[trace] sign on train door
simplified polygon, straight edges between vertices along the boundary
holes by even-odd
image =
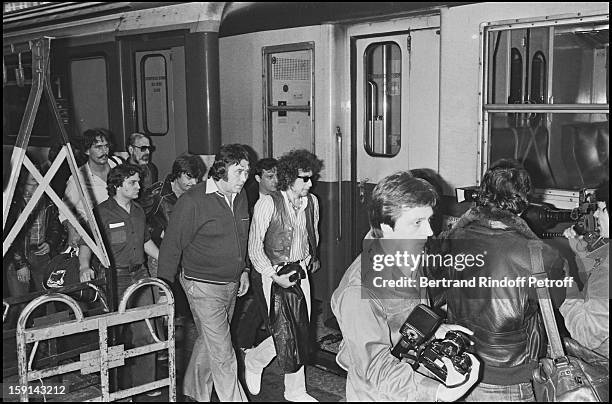
[[[355,65],[354,123],[353,142],[357,151],[353,169],[356,173],[355,197],[353,253],[358,253],[361,248],[361,242],[368,229],[366,205],[375,184],[384,177],[399,170],[426,168],[438,169],[439,91],[439,35],[436,29],[418,29],[387,36],[355,36],[352,61]]]

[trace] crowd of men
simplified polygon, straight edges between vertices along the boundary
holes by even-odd
[[[63,198],[82,223],[99,227],[109,255],[119,297],[135,281],[151,276],[166,280],[176,296],[177,324],[192,316],[198,335],[183,380],[183,394],[197,401],[210,401],[214,389],[220,401],[249,401],[240,380],[234,346],[244,347],[245,385],[252,394],[259,394],[263,371],[276,356],[285,366],[284,397],[289,401],[318,401],[307,392],[303,358],[286,354],[304,349],[300,329],[307,329],[311,315],[310,276],[321,267],[317,254],[319,239],[319,201],[310,191],[324,163],[308,150],[293,150],[276,159],[268,158],[257,161],[252,169],[247,149],[238,143],[221,146],[209,171],[198,155],[178,155],[165,179],[158,181],[158,171],[150,156],[155,149],[147,135],[136,132],[127,138],[128,161],[112,157],[111,133],[103,129],[92,129],[83,133],[83,162],[77,174],[98,223],[88,223],[87,205],[81,198],[75,177],[67,178]],[[512,400],[534,401],[531,372],[546,352],[546,336],[533,287],[423,290],[419,288],[373,288],[370,281],[374,274],[366,251],[347,269],[330,302],[343,336],[336,362],[347,371],[346,399],[350,401],[452,401],[462,398],[472,401]],[[531,244],[538,243],[547,277],[557,280],[567,275],[567,262],[556,250],[541,241],[519,215],[527,208],[532,187],[529,175],[517,161],[503,160],[492,165],[483,178],[478,201],[450,230],[435,235],[429,222],[437,212],[440,190],[429,170],[400,171],[381,180],[374,189],[368,209],[370,228],[366,241],[390,254],[401,245],[415,253],[438,250],[455,255],[488,251],[486,263],[476,270],[445,268],[393,268],[397,277],[444,276],[455,279],[518,277],[533,275]],[[585,288],[550,289],[563,329],[584,346],[609,357],[609,249],[608,182],[597,189],[598,210],[595,214],[602,240],[595,249],[585,247],[585,241],[571,227],[564,233],[580,262]],[[5,271],[11,296],[22,295],[40,287],[49,260],[66,246],[78,247],[79,279],[83,282],[96,278],[91,251],[68,220],[44,197],[37,205],[10,251]],[[400,328],[412,310],[422,302],[445,309],[447,322],[435,332],[441,339],[448,330],[457,330],[469,335],[471,368],[464,375],[446,358],[441,359],[449,374],[444,382],[416,370],[390,353],[400,338]],[[155,380],[155,354],[148,354],[131,361],[125,377],[120,378],[123,388]],[[38,183],[23,169],[9,214],[9,226],[31,197]],[[141,320],[124,328],[121,338],[127,348],[153,343],[150,331]],[[138,305],[167,301],[167,297],[142,288],[136,298]],[[292,315],[276,310],[279,303],[291,308]],[[238,304],[240,321],[231,323]],[[257,334],[266,334],[258,345]]]

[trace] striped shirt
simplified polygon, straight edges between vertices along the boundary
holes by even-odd
[[[270,276],[274,274],[275,270],[271,262],[265,253],[264,248],[264,242],[265,236],[274,213],[274,203],[272,197],[268,195],[262,195],[255,205],[249,236],[249,256],[255,269],[264,276]],[[293,230],[292,241],[289,260],[292,261],[305,260],[305,264],[308,264],[310,260],[308,237],[306,225],[306,215],[305,210],[309,202],[310,198],[306,197],[301,197],[301,204],[299,209],[295,210],[290,203],[285,191],[280,191],[284,199],[286,208],[289,214]],[[312,194],[314,203],[314,229],[317,246],[319,241],[318,227],[319,215],[318,199]]]

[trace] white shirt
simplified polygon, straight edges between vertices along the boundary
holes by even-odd
[[[233,202],[236,196],[235,192],[231,194],[231,201],[227,199],[227,198],[219,189],[216,183],[213,178],[208,178],[207,181],[206,188],[206,192],[204,193],[209,194],[216,193],[224,198],[224,199],[228,204],[233,214]]]
[[[91,170],[88,162],[79,168],[77,172],[80,182],[84,185],[85,191],[85,195],[88,199],[90,206],[94,207],[108,198],[107,184],[105,180],[94,174]],[[77,184],[73,175],[68,179],[64,197],[64,201],[69,208],[77,214],[77,219],[83,220],[87,220],[85,205],[81,199]],[[108,164],[112,168],[118,164],[109,157]],[[60,211],[59,217],[60,223],[67,219]]]
[[[265,253],[264,248],[264,239],[274,212],[274,203],[271,195],[262,195],[255,205],[249,236],[249,256],[255,269],[264,276],[272,276],[275,272],[273,265]],[[289,260],[292,261],[304,260],[304,266],[307,266],[311,258],[310,256],[305,211],[310,199],[309,197],[301,197],[301,204],[298,210],[294,210],[288,199],[285,191],[281,191],[292,223],[293,231],[292,243],[290,253]],[[312,195],[314,211],[314,229],[317,246],[319,239],[318,229],[319,211],[318,201],[315,195]]]

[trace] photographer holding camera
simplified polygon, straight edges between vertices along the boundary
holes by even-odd
[[[421,291],[416,287],[375,287],[371,279],[381,273],[374,270],[368,261],[371,257],[367,245],[390,252],[397,246],[411,244],[411,249],[420,254],[428,237],[433,234],[429,222],[438,197],[432,186],[424,180],[415,178],[408,172],[398,172],[381,180],[374,189],[369,210],[370,232],[366,237],[364,251],[346,271],[331,300],[331,306],[342,332],[343,340],[336,360],[347,372],[346,401],[454,401],[463,396],[478,379],[479,361],[471,354],[466,354],[471,363],[471,370],[464,374],[460,373],[446,356],[441,357],[447,372],[445,383],[416,372],[409,363],[397,359],[391,349],[404,339],[400,332],[413,317],[423,318],[427,316],[414,315],[421,300]],[[421,271],[398,266],[385,269],[397,279],[405,277],[413,277]],[[435,332],[435,338],[445,338],[447,331],[456,330],[469,334],[472,332],[460,326],[443,324]],[[433,330],[439,326],[438,322],[428,329]]]
[[[596,189],[597,210],[593,215],[599,227],[599,239],[594,245],[594,249],[590,252],[583,236],[579,236],[573,227],[566,229],[564,235],[569,241],[570,246],[576,255],[581,274],[586,278],[585,287],[580,292],[575,284],[567,290],[567,298],[560,308],[560,312],[564,317],[566,326],[574,339],[586,347],[595,351],[609,358],[609,216],[609,180],[607,180]]]
[[[482,379],[464,400],[468,401],[535,401],[534,393],[531,381],[533,369],[538,366],[538,359],[546,354],[546,334],[539,310],[539,304],[534,287],[517,285],[493,287],[457,287],[446,290],[447,315],[450,320],[474,330],[474,348],[483,362]],[[538,247],[542,249],[543,266],[549,279],[560,279],[564,276],[566,263],[557,250],[543,243],[519,215],[529,206],[528,197],[532,187],[530,176],[518,161],[503,159],[492,164],[483,177],[476,207],[469,209],[449,231],[441,236],[444,240],[446,252],[456,256],[460,254],[486,254],[484,265],[462,269],[450,267],[448,277],[453,280],[466,281],[485,278],[500,281],[529,277],[535,274],[533,260],[539,257],[532,256],[531,248]],[[555,308],[560,305],[564,291],[560,288],[550,289]]]

